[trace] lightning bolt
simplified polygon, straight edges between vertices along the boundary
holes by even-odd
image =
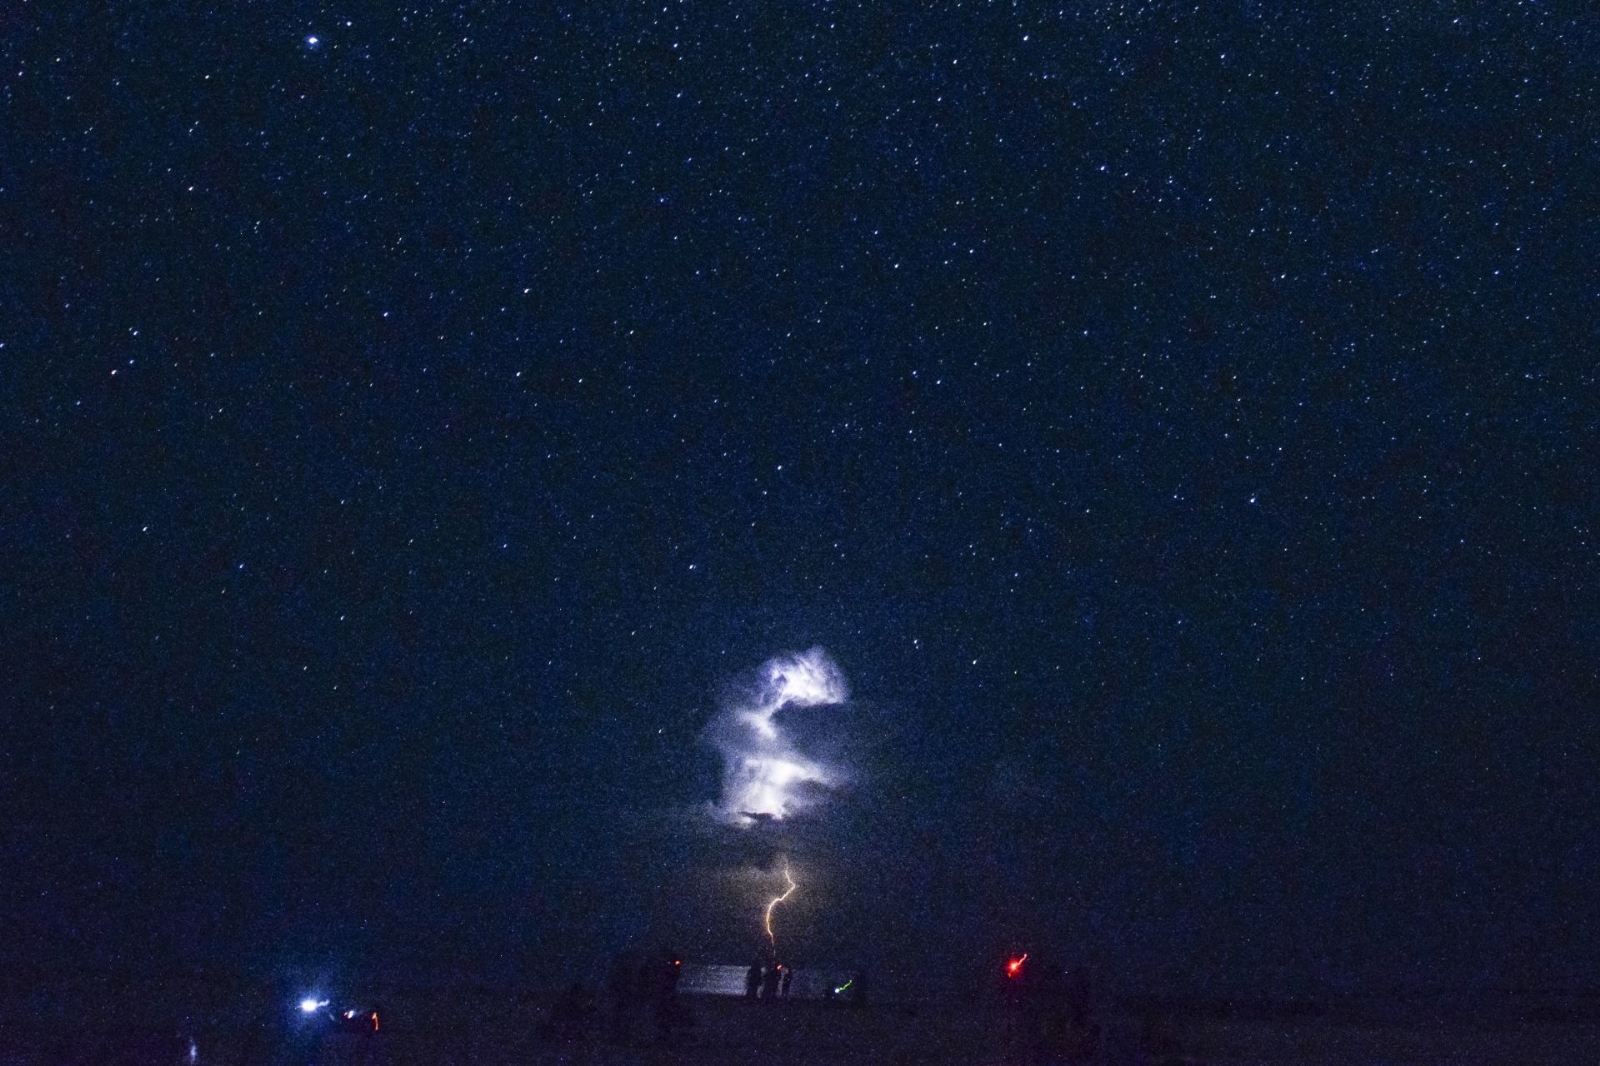
[[[773,910],[779,903],[784,902],[798,886],[792,877],[788,863],[784,862],[783,873],[788,885],[787,891],[773,898],[767,905],[765,913],[765,926],[771,945],[774,957],[776,957],[776,944],[772,921]]]

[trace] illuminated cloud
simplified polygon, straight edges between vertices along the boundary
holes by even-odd
[[[844,675],[820,647],[801,654],[776,658],[763,665],[753,685],[729,700],[709,733],[724,759],[723,795],[716,813],[731,823],[753,824],[752,815],[768,816],[777,821],[812,806],[824,792],[842,783],[843,770],[798,752],[777,718],[785,708],[837,705],[847,702],[850,693]]]

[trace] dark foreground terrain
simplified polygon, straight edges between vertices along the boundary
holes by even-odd
[[[1551,1066],[1600,1062],[1600,1027],[1591,1020],[1490,1012],[1425,1021],[1325,1016],[1232,1018],[1213,1011],[1125,1008],[1101,1011],[1096,1049],[1063,1042],[1041,1044],[1014,1013],[997,1006],[960,1007],[875,1005],[858,1008],[812,1000],[758,1006],[723,997],[682,997],[687,1022],[675,1039],[662,1043],[650,1007],[641,1004],[618,1018],[602,1003],[566,1037],[548,1032],[551,999],[478,990],[449,993],[391,993],[384,1007],[386,1020],[377,1036],[340,1035],[310,1040],[294,1031],[293,1005],[212,1007],[187,1015],[162,1004],[136,1022],[90,1003],[65,1011],[45,1000],[7,1003],[0,1043],[0,1066],[62,1066],[97,1063],[269,1066],[316,1063],[331,1066],[494,1066],[498,1064],[617,1064],[693,1063],[711,1066],[828,1066],[835,1063],[956,1064],[1056,1063],[1279,1064],[1299,1066],[1392,1066],[1429,1064]]]

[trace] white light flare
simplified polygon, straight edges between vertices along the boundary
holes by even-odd
[[[809,806],[815,799],[803,786],[837,787],[841,773],[794,750],[775,718],[783,708],[838,705],[849,700],[849,689],[844,675],[820,647],[804,653],[776,658],[763,665],[754,688],[725,708],[721,726],[713,731],[726,763],[720,814],[732,823],[748,825],[766,819],[780,820]]]
[[[814,648],[803,655],[770,661],[765,665],[767,705],[772,713],[784,705],[812,706],[843,703],[849,697],[848,686],[842,673],[821,648]]]

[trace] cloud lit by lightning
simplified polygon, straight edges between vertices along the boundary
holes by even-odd
[[[724,759],[724,776],[720,815],[729,822],[748,824],[769,820],[781,820],[814,804],[820,792],[839,786],[843,770],[798,752],[777,717],[786,708],[836,705],[847,702],[850,689],[842,672],[820,647],[801,654],[774,658],[763,665],[754,684],[727,701],[710,734]]]

